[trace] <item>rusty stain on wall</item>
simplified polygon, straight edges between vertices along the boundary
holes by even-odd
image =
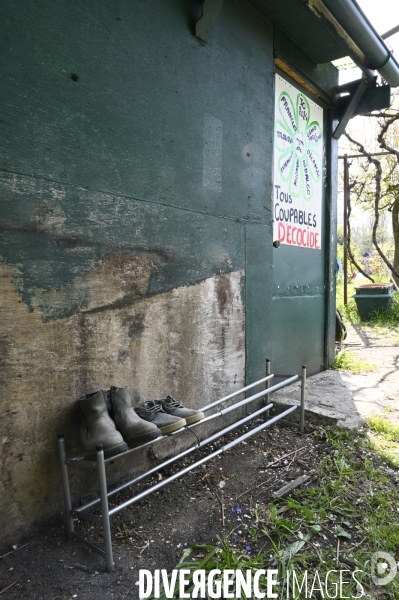
[[[218,281],[217,290],[218,306],[219,310],[219,314],[223,317],[231,304],[233,300],[233,291],[231,287],[230,278],[224,274],[221,274]]]

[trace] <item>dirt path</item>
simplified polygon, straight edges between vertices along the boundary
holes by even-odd
[[[342,379],[345,384],[352,394],[352,398],[357,410],[362,417],[366,417],[382,412],[391,420],[399,423],[399,329],[383,332],[375,327],[363,324],[357,324],[348,326],[348,335],[344,347],[362,360],[376,365],[375,369],[369,372],[357,374],[342,372]]]

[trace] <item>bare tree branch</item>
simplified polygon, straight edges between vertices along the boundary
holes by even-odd
[[[387,119],[391,117],[391,115],[390,114],[378,113],[368,113],[368,114],[364,116],[367,116],[368,118],[372,117],[376,118],[380,118]]]
[[[398,115],[392,116],[386,121],[382,127],[380,132],[377,137],[380,147],[390,152],[395,156],[398,163],[399,163],[399,151],[388,144],[384,136],[387,132],[389,128],[393,123],[399,119],[399,113]]]
[[[372,233],[372,242],[381,258],[392,273],[399,279],[399,273],[385,256],[380,247],[377,240],[377,232],[379,221],[379,203],[381,195],[381,186],[382,172],[381,161],[379,160],[366,150],[363,144],[354,140],[347,132],[345,135],[349,141],[355,145],[359,150],[367,158],[369,163],[374,165],[376,174],[375,179],[374,206],[374,221]],[[391,123],[386,122],[377,138],[381,146],[383,143],[385,148],[391,150],[383,137],[383,133],[386,133],[390,124],[399,118],[399,116],[390,118]],[[393,150],[392,148],[392,153],[399,158],[399,151]]]

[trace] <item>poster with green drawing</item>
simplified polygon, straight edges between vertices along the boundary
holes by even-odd
[[[280,76],[276,74],[275,97],[274,164],[273,196],[274,200],[273,239],[286,244],[320,250],[321,246],[323,173],[323,111],[319,106]]]

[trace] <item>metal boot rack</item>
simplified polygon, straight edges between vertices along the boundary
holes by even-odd
[[[165,436],[160,437],[113,457],[105,459],[102,445],[97,446],[96,461],[86,460],[82,456],[66,459],[64,433],[58,433],[58,444],[63,486],[67,530],[69,539],[76,539],[96,553],[105,558],[107,570],[111,571],[114,566],[110,524],[110,517],[127,507],[137,502],[171,482],[222,453],[232,448],[241,442],[277,422],[296,410],[299,406],[293,406],[240,436],[212,453],[188,466],[110,509],[108,502],[109,498],[147,477],[158,472],[162,468],[216,440],[231,431],[269,411],[274,404],[267,404],[266,396],[301,379],[300,432],[304,432],[306,374],[306,366],[302,366],[302,376],[271,375],[270,361],[266,360],[266,377],[201,408],[202,412],[207,411],[265,382],[265,389],[226,408],[222,409],[198,422]],[[265,405],[260,409],[250,414],[174,456],[111,490],[107,491],[106,465],[129,455],[138,450],[154,444],[161,440],[177,434],[186,429],[191,430],[195,427],[218,417],[225,415],[262,397],[265,397]],[[77,467],[97,470],[99,483],[99,497],[75,509],[72,508],[68,471],[68,467]],[[74,520],[76,518],[102,523],[105,551],[96,546],[74,531]],[[271,386],[271,381],[274,377],[285,378],[282,382]],[[99,504],[101,508],[101,514],[92,514],[88,509],[96,508]]]

